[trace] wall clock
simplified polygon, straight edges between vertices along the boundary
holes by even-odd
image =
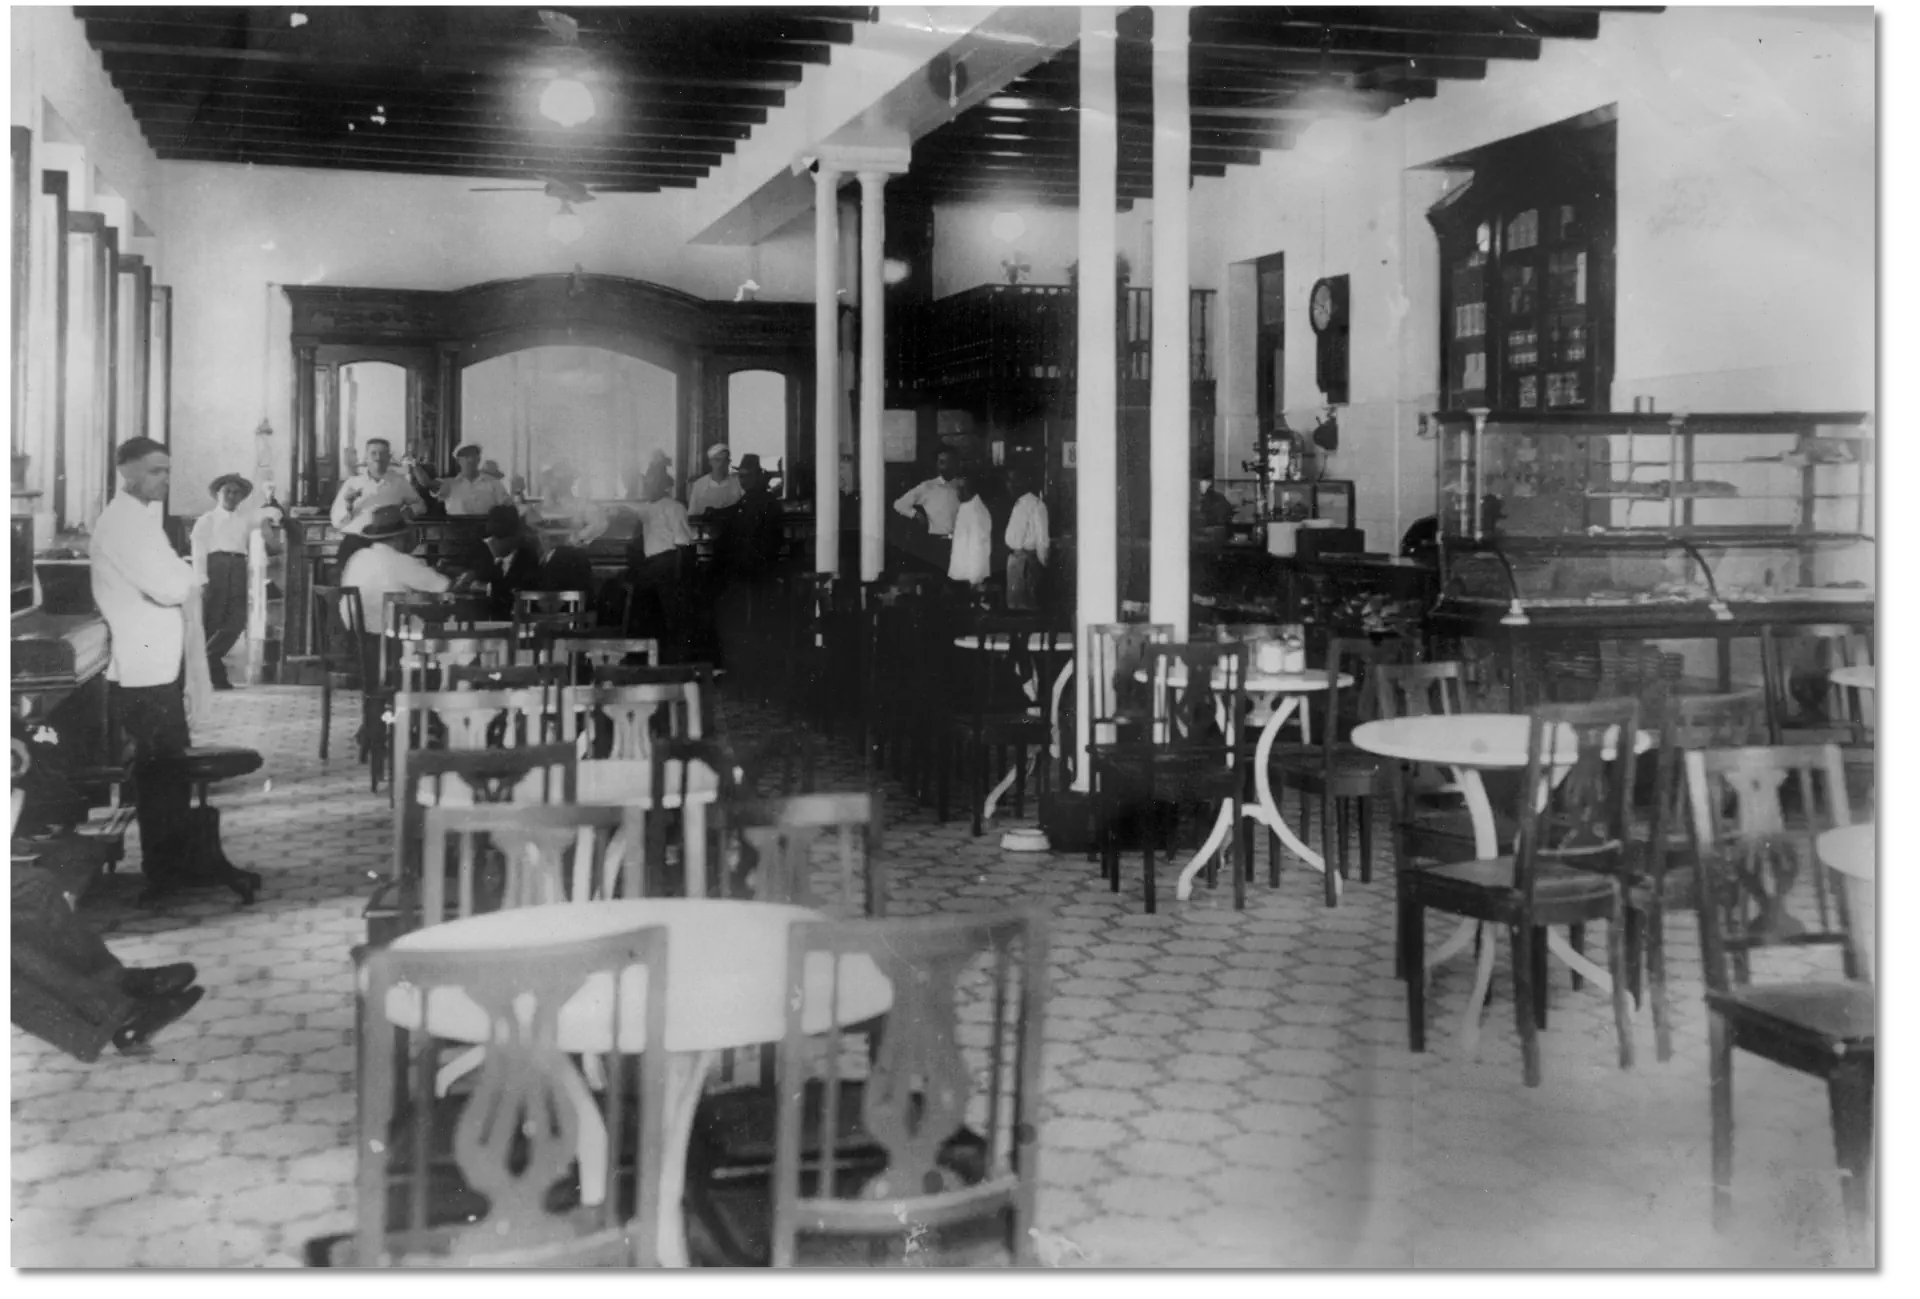
[[[1325,395],[1329,404],[1343,404],[1348,401],[1349,355],[1349,277],[1345,274],[1320,278],[1312,287],[1309,305],[1309,318],[1316,335],[1316,382]]]

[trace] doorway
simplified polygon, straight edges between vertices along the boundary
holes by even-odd
[[[1284,252],[1259,258],[1255,264],[1257,288],[1256,294],[1255,347],[1256,410],[1259,437],[1263,440],[1275,431],[1284,410],[1285,336],[1284,315],[1285,293]]]

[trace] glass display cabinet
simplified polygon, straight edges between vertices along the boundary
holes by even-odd
[[[1504,657],[1511,684],[1553,668],[1512,651],[1515,644],[1583,646],[1591,658],[1607,659],[1605,646],[1644,641],[1711,640],[1719,651],[1711,666],[1690,655],[1683,676],[1700,677],[1703,687],[1732,688],[1735,641],[1759,636],[1762,626],[1828,624],[1868,630],[1874,619],[1874,444],[1867,416],[1857,413],[1505,415],[1475,410],[1436,416],[1440,594],[1429,623],[1436,637],[1482,641]]]

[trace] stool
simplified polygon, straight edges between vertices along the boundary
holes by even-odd
[[[219,811],[208,803],[209,785],[255,772],[264,764],[258,751],[236,746],[207,745],[186,748],[179,759],[192,786],[196,805],[188,809],[186,867],[181,883],[190,886],[223,885],[232,889],[246,903],[251,903],[262,881],[257,873],[234,866],[225,856],[220,837]]]

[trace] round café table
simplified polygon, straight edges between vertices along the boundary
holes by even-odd
[[[688,1266],[682,1199],[686,1157],[696,1108],[706,1079],[721,1051],[778,1041],[786,1032],[788,931],[795,922],[827,919],[823,914],[800,907],[758,902],[693,899],[644,899],[526,907],[490,913],[416,930],[394,941],[396,951],[501,951],[595,938],[657,926],[668,930],[667,970],[670,987],[663,1047],[667,1051],[666,1148],[662,1151],[659,1244],[662,1266]],[[612,1026],[613,978],[596,974],[560,1011],[557,1027],[558,1048],[569,1054],[630,1053],[646,1050],[646,969],[636,966],[622,972],[619,1001],[623,1021]],[[830,954],[816,952],[805,966],[802,1023],[808,1034],[871,1019],[892,1007],[892,987],[868,956],[854,953],[840,958],[837,1003],[831,1006],[834,973]],[[481,1045],[493,1032],[486,1013],[459,988],[428,989],[424,1030],[440,1037]],[[606,1168],[605,1137],[591,1103],[582,1106],[582,1185],[600,1182],[590,1170]],[[389,1022],[406,1029],[422,1028],[420,989],[399,985],[390,990],[385,1009]]]
[[[1255,802],[1243,804],[1243,815],[1264,825],[1307,865],[1325,874],[1327,867],[1323,856],[1301,841],[1280,813],[1268,770],[1272,748],[1284,723],[1300,709],[1304,695],[1326,691],[1331,685],[1328,671],[1268,672],[1250,666],[1243,686],[1254,706],[1248,720],[1262,725],[1254,759]],[[1191,898],[1194,878],[1231,835],[1231,803],[1223,803],[1214,827],[1192,859],[1183,867],[1176,884],[1176,897],[1182,901]],[[1175,661],[1168,665],[1168,686],[1183,691],[1186,685],[1185,665]],[[1343,690],[1355,683],[1351,674],[1340,674],[1339,685]],[[1310,743],[1305,714],[1301,713],[1303,741]],[[1143,668],[1135,672],[1136,681],[1148,682],[1148,670]],[[1336,896],[1342,883],[1335,877]]]
[[[1847,903],[1849,930],[1861,968],[1869,982],[1875,981],[1875,924],[1876,828],[1873,822],[1830,829],[1816,836],[1815,849],[1821,861],[1842,876]]]
[[[1052,686],[1049,711],[1051,740],[1047,754],[1037,756],[1039,761],[1058,755],[1061,746],[1060,709],[1064,690],[1072,678],[1075,638],[1073,632],[1052,632],[1050,642],[1042,642],[1047,633],[1035,632],[1027,637],[1028,652],[1038,653],[1045,650],[1067,656]],[[1010,790],[1019,774],[1017,768],[1011,768],[987,795],[982,808],[982,822],[991,819],[1001,798]],[[986,636],[985,651],[989,653],[1011,653],[1011,635],[999,634]],[[953,639],[954,646],[963,650],[980,651],[982,638],[978,635],[964,635]],[[1035,701],[1035,712],[1038,706],[1038,683],[1031,679],[1024,679],[1022,685],[1029,698]]]
[[[1467,803],[1475,836],[1475,857],[1484,861],[1502,855],[1493,811],[1479,773],[1484,770],[1523,770],[1527,764],[1531,718],[1525,714],[1469,713],[1384,719],[1363,723],[1355,728],[1350,739],[1360,748],[1386,757],[1449,768]],[[1428,968],[1444,962],[1466,948],[1478,928],[1482,939],[1473,988],[1456,1033],[1468,1055],[1477,1050],[1481,1013],[1491,984],[1493,959],[1498,946],[1498,926],[1465,919],[1426,961]],[[1609,971],[1578,954],[1557,930],[1547,929],[1547,950],[1605,992],[1613,990]],[[1571,766],[1575,745],[1570,731],[1555,751],[1568,757],[1557,776]],[[1657,742],[1655,734],[1642,730],[1637,734],[1635,752],[1645,752]]]

